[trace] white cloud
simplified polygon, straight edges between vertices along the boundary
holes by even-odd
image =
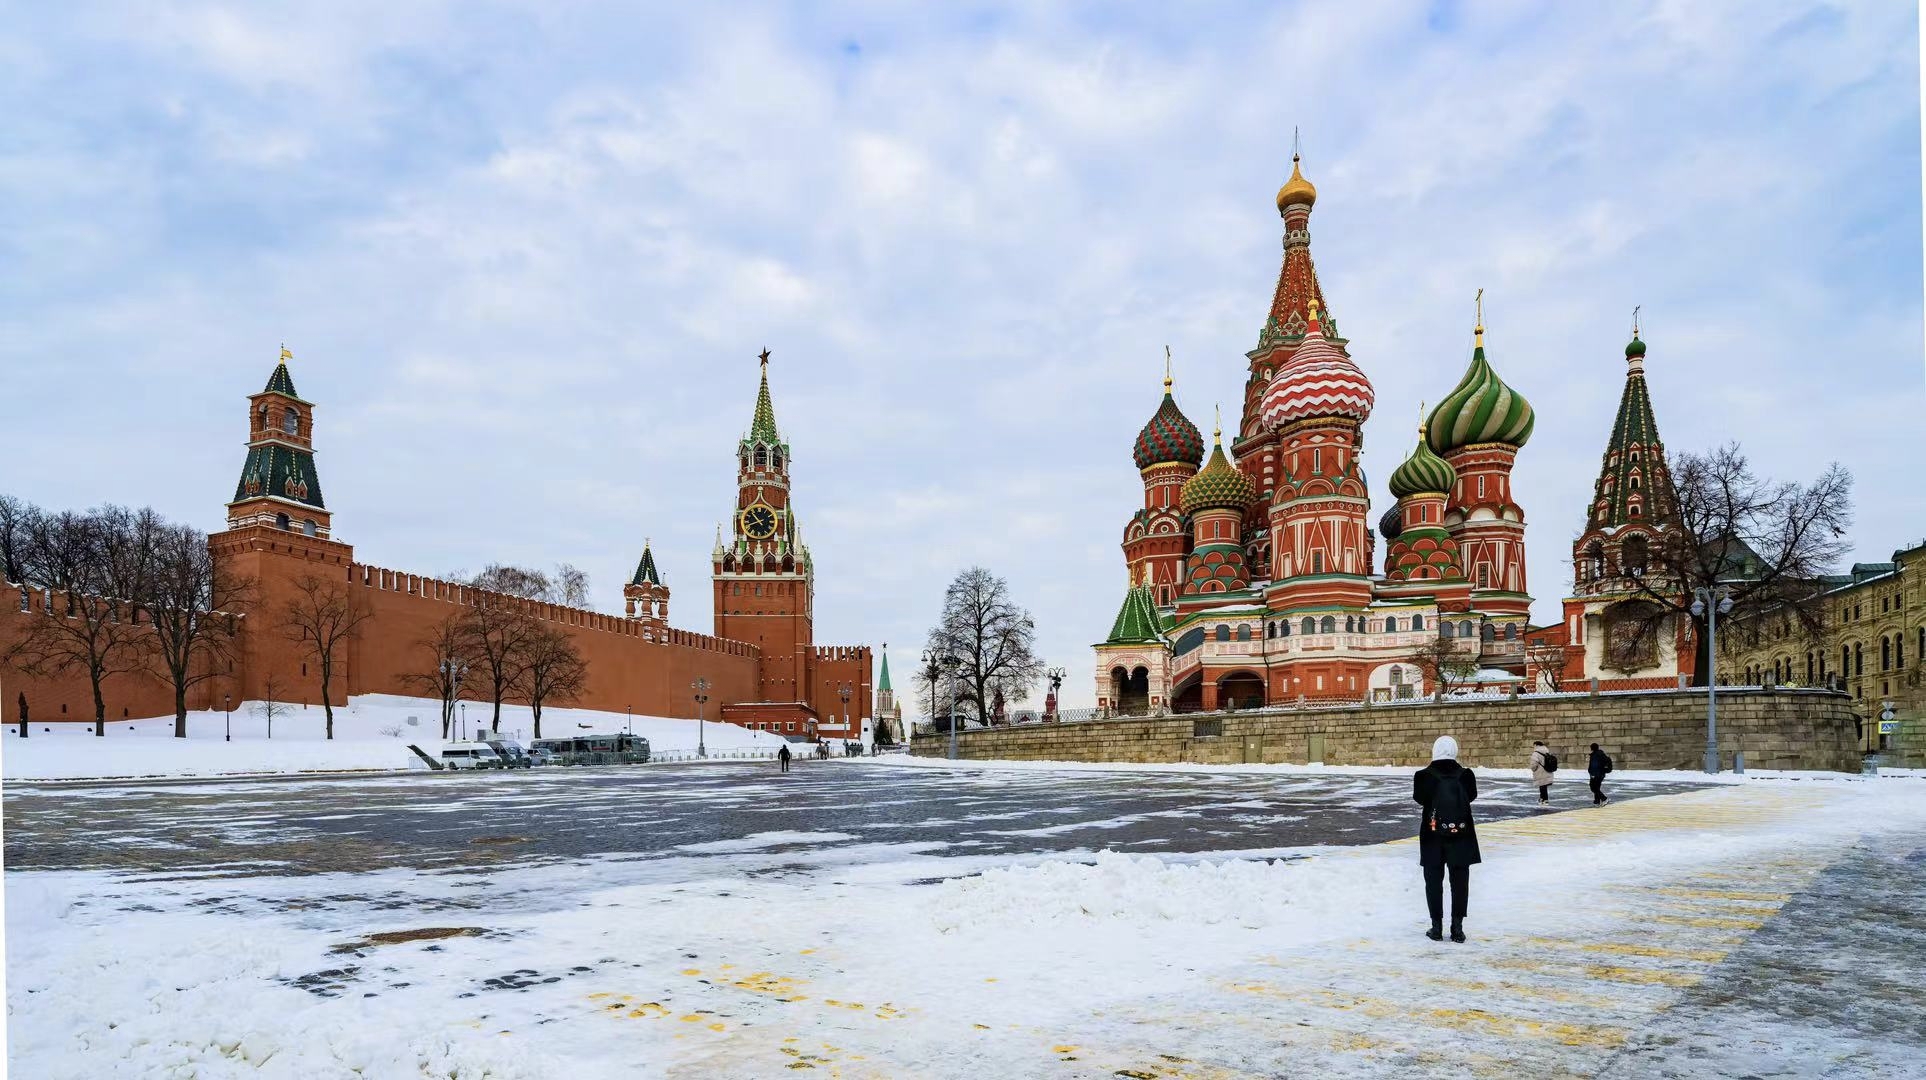
[[[951,572],[974,561],[997,569],[1036,611],[1049,660],[1071,668],[1070,701],[1088,701],[1088,644],[1107,629],[1122,590],[1120,529],[1141,498],[1128,446],[1157,399],[1164,344],[1174,347],[1180,403],[1207,429],[1213,400],[1233,413],[1278,267],[1279,224],[1269,199],[1288,171],[1291,127],[1303,126],[1306,172],[1321,189],[1313,242],[1332,308],[1379,393],[1365,465],[1381,481],[1408,449],[1418,402],[1447,392],[1469,355],[1471,292],[1486,287],[1494,364],[1538,406],[1540,428],[1518,463],[1540,619],[1551,617],[1621,383],[1629,309],[1644,303],[1656,405],[1667,442],[1680,450],[1740,438],[1766,473],[1807,478],[1835,456],[1860,476],[1860,558],[1915,537],[1926,503],[1905,466],[1921,405],[1917,58],[1912,14],[1895,6],[1448,7],[1443,26],[1408,4],[1308,4],[1220,19],[1129,11],[1029,8],[908,20],[866,7],[780,10],[161,6],[110,19],[41,8],[1,35],[0,95],[50,106],[0,118],[0,315],[10,404],[0,459],[59,459],[62,469],[10,474],[9,489],[47,503],[144,500],[211,527],[234,468],[241,403],[288,339],[302,392],[320,402],[321,467],[342,534],[370,561],[432,572],[500,560],[587,565],[608,608],[648,534],[676,596],[677,622],[706,630],[708,546],[733,497],[733,442],[749,422],[758,350],[768,344],[778,418],[796,450],[797,504],[820,570],[817,627],[824,641],[887,640],[913,654]],[[100,425],[135,429],[173,454],[133,454],[100,438]],[[71,404],[78,380],[117,379],[126,403]]]

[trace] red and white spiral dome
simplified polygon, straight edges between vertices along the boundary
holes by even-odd
[[[1325,338],[1313,300],[1306,335],[1289,361],[1275,374],[1266,391],[1261,410],[1266,423],[1276,428],[1306,418],[1341,417],[1362,422],[1369,417],[1376,397],[1369,379],[1337,346]]]

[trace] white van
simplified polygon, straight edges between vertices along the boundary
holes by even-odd
[[[503,760],[493,748],[484,743],[452,743],[443,748],[440,757],[444,769],[494,769],[504,767]]]

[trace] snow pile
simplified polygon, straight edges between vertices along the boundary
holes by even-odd
[[[231,713],[204,710],[188,714],[187,739],[175,739],[173,717],[108,722],[105,737],[94,737],[91,723],[33,724],[29,738],[19,738],[17,725],[6,726],[0,740],[0,775],[9,780],[239,775],[339,771],[388,771],[427,767],[407,748],[411,744],[434,756],[446,742],[440,737],[439,701],[390,695],[365,695],[334,711],[334,740],[325,739],[325,713],[318,707],[287,706],[273,721],[272,738],[258,702],[239,703]],[[693,752],[698,744],[697,721],[552,707],[544,709],[542,736],[550,738],[629,732],[648,739],[655,755]],[[710,720],[700,736],[711,753],[773,753],[784,741],[780,736]],[[532,710],[525,706],[503,705],[500,735],[527,744],[534,738]],[[487,703],[468,702],[465,725],[454,734],[483,735],[493,710]]]

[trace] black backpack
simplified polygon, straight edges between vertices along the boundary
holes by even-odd
[[[1459,775],[1455,773],[1450,775],[1439,775],[1431,811],[1430,830],[1442,839],[1451,840],[1469,837],[1471,828],[1470,806]]]
[[[1558,759],[1556,755],[1547,750],[1542,753],[1542,757],[1544,770],[1548,773],[1555,773],[1559,767]]]
[[[1602,766],[1602,774],[1610,774],[1614,769],[1614,763],[1612,759],[1609,755],[1600,755],[1603,757]]]

